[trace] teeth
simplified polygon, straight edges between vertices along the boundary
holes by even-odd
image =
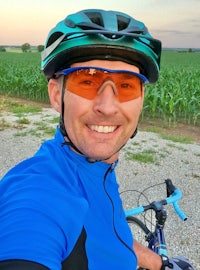
[[[103,126],[91,125],[88,127],[92,130],[103,133],[108,133],[113,132],[116,128],[116,126]]]

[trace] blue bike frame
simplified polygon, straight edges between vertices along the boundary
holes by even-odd
[[[163,228],[166,218],[166,213],[164,209],[163,210],[163,205],[172,204],[174,208],[175,211],[180,218],[180,219],[184,221],[187,220],[187,216],[185,214],[180,208],[178,204],[178,199],[179,201],[182,197],[182,192],[174,186],[173,185],[170,179],[166,179],[165,182],[167,186],[168,196],[170,196],[165,199],[157,202],[153,202],[147,205],[143,206],[138,206],[138,207],[126,210],[125,213],[126,217],[140,214],[150,209],[154,210],[155,212],[159,211],[163,211],[164,215],[163,221],[161,217],[161,222],[157,220],[155,231],[152,233],[148,242],[148,247],[155,252],[160,255],[168,256],[167,251],[166,245]]]

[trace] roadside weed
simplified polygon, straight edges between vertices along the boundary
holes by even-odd
[[[133,152],[127,151],[126,154],[126,158],[129,160],[136,161],[144,163],[151,163],[158,164],[158,161],[155,154],[156,154],[156,151],[152,149],[147,149],[149,150],[145,150],[140,152]]]

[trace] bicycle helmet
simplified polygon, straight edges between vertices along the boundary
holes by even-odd
[[[105,60],[120,60],[136,66],[139,68],[141,73],[147,77],[150,83],[156,82],[159,74],[161,49],[161,42],[151,36],[146,27],[142,22],[138,21],[126,14],[116,11],[108,11],[97,9],[87,9],[70,15],[56,25],[49,33],[42,55],[42,69],[47,79],[52,78],[57,71],[68,67],[73,63],[87,61],[96,59]]]

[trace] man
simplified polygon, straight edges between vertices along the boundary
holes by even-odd
[[[161,48],[160,41],[153,39],[144,24],[123,13],[113,11],[93,10],[85,10],[68,16],[62,21],[49,33],[43,54],[42,68],[48,80],[48,88],[50,101],[53,108],[60,113],[60,124],[53,140],[45,142],[34,156],[18,165],[9,172],[1,182],[0,189],[1,196],[0,201],[1,208],[0,227],[0,269],[72,269],[96,269],[136,269],[137,264],[152,270],[173,268],[182,270],[172,261],[165,264],[160,257],[133,240],[123,211],[114,169],[117,164],[120,149],[125,145],[129,138],[133,137],[136,133],[138,121],[142,108],[144,97],[144,84],[148,82],[156,82],[158,78]]]

